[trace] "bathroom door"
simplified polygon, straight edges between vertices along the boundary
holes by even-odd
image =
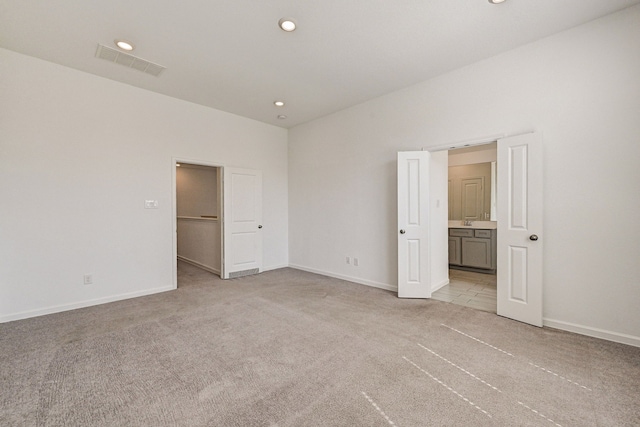
[[[537,326],[542,326],[543,248],[543,198],[542,139],[540,133],[531,133],[502,139],[497,141],[497,180],[498,245],[497,262],[497,314],[503,316]]]
[[[224,167],[223,172],[223,253],[222,278],[226,279],[259,273],[262,269],[262,171],[255,170]]]
[[[398,183],[397,205],[398,211],[398,297],[405,298],[431,298],[431,290],[429,266],[430,261],[429,256],[429,171],[430,153],[426,151],[417,151],[413,152],[399,152],[397,161]]]

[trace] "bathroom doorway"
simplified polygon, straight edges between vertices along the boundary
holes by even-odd
[[[497,313],[497,278],[496,274],[487,274],[453,269],[449,269],[449,283],[441,288],[437,291],[432,293],[432,298],[437,300],[493,313]]]
[[[449,274],[449,283],[431,294],[434,299],[494,313],[497,313],[497,278],[496,274],[497,252],[496,190],[497,142],[448,150],[448,198]]]
[[[488,246],[494,232],[497,249],[496,263],[497,303],[496,314],[536,326],[543,326],[542,294],[543,288],[543,240],[539,237],[543,230],[543,175],[542,136],[538,131],[513,136],[486,138],[476,143],[463,143],[432,147],[430,150],[398,152],[398,296],[402,298],[430,298],[432,294],[448,284],[448,268],[451,258],[448,253],[447,216],[441,201],[447,191],[447,151],[453,148],[484,144],[497,141],[497,163],[501,167],[496,172],[496,223],[499,227],[493,229],[478,221],[474,224],[457,221],[456,227],[464,230],[471,246],[484,248],[485,264],[471,267],[492,267],[487,260]],[[482,244],[478,244],[477,237],[487,240]],[[477,251],[472,258],[481,259]],[[463,252],[461,266],[466,265]],[[437,172],[431,177],[430,169]]]

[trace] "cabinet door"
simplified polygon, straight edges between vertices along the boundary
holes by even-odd
[[[461,237],[449,237],[449,264],[456,265],[461,265]]]
[[[491,239],[475,238],[462,238],[462,265],[472,267],[490,269],[492,268],[492,256]]]

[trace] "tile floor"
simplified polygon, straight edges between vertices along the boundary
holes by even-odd
[[[465,306],[485,311],[496,313],[497,301],[496,275],[479,273],[450,269],[449,271],[450,283],[432,294],[432,298],[437,300]]]

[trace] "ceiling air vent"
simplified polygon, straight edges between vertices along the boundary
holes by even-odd
[[[98,58],[104,59],[131,68],[150,74],[154,76],[159,76],[166,67],[160,65],[124,52],[99,44],[98,44],[95,56]]]

